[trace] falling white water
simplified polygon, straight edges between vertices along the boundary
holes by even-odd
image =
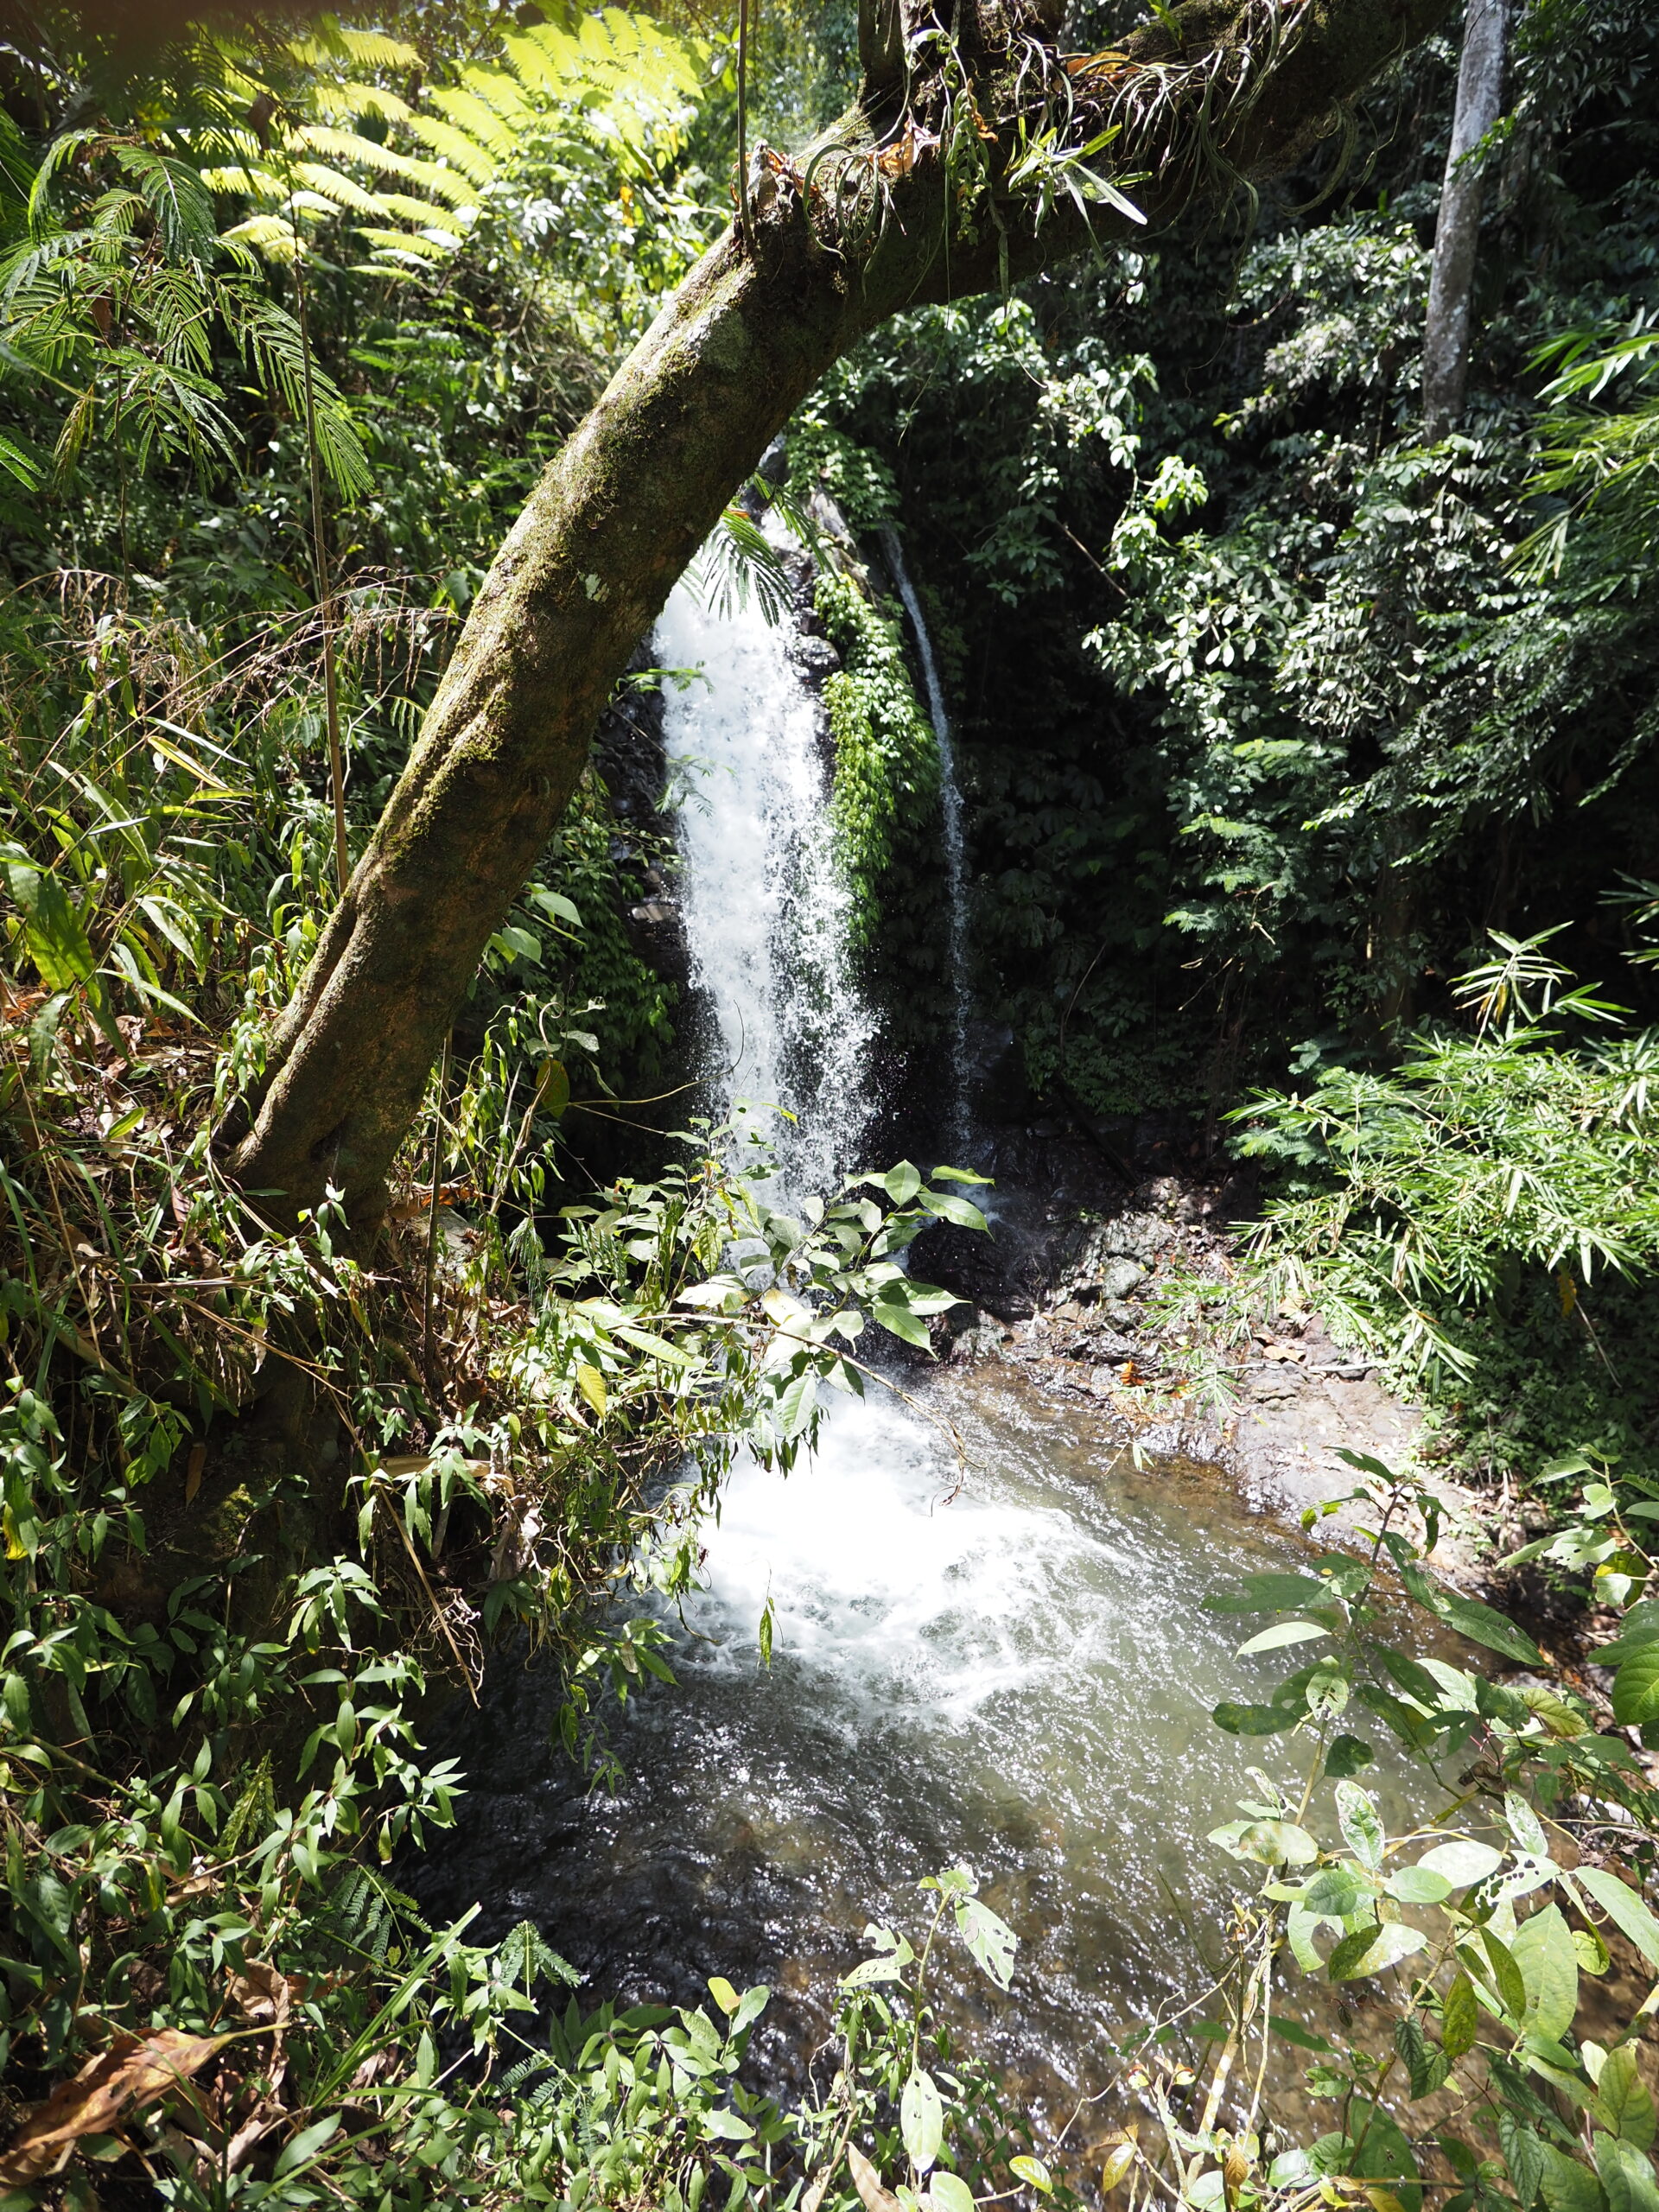
[[[1231,1868],[1204,1839],[1233,1809],[1251,1760],[1288,1778],[1281,1741],[1239,1743],[1211,1725],[1212,1703],[1265,1694],[1281,1655],[1235,1656],[1237,1624],[1202,1609],[1208,1586],[1247,1567],[1293,1567],[1308,1556],[1294,1535],[1255,1522],[1222,1483],[1177,1465],[1140,1469],[1096,1410],[1042,1401],[1013,1370],[991,1365],[937,1381],[919,1407],[871,1385],[864,1401],[834,1398],[815,1454],[786,1478],[741,1459],[701,1532],[700,1588],[664,1617],[677,1635],[677,1687],[643,1681],[610,1722],[625,1777],[614,1796],[544,1758],[558,1677],[505,1669],[467,1727],[467,1786],[457,1849],[422,1892],[428,1912],[452,1914],[482,1896],[494,1931],[529,1916],[591,1978],[593,1995],[700,2003],[711,1973],[774,1988],[753,2050],[773,2086],[791,2080],[822,2034],[866,1920],[897,1915],[914,1933],[916,1879],[959,1859],[973,1865],[1022,1943],[1014,1993],[986,2012],[985,1985],[948,1953],[939,1993],[952,2016],[1056,2107],[1103,2087],[1110,2022],[1205,1984],[1191,1927],[1225,1910]],[[655,637],[658,662],[704,675],[666,698],[669,747],[699,770],[681,819],[689,944],[717,1024],[722,1096],[775,1102],[802,1117],[783,1129],[785,1193],[793,1201],[855,1165],[868,1116],[872,1020],[853,982],[830,829],[819,705],[791,661],[791,631],[750,607],[721,614],[678,590]],[[937,675],[917,618],[946,767],[953,898],[961,897],[960,811]],[[771,1666],[760,1665],[756,1629],[769,1605],[776,1632]],[[966,1450],[964,1470],[927,1408],[948,1414]],[[1335,2001],[1312,1981],[1289,1998],[1293,2010]]]
[[[890,525],[882,531],[883,550],[914,632],[940,760],[942,845],[946,874],[948,980],[951,995],[951,1081],[948,1133],[957,1152],[964,1153],[970,1133],[966,1098],[967,1031],[971,1003],[969,974],[968,898],[963,799],[954,737],[931,641],[897,532]]]
[[[724,1109],[742,1131],[764,1136],[778,1152],[779,1196],[788,1205],[827,1190],[853,1166],[869,1113],[869,1061],[876,1020],[857,987],[848,938],[851,898],[833,851],[823,706],[791,658],[792,625],[769,622],[755,593],[742,605],[717,606],[715,594],[683,582],[672,594],[655,632],[654,655],[664,669],[701,671],[684,685],[665,690],[664,741],[689,791],[679,816],[685,925],[694,978],[712,1001],[721,1065],[709,1072]]]

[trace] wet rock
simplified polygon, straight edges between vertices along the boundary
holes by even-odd
[[[1247,1386],[1250,1397],[1258,1402],[1281,1402],[1295,1398],[1302,1389],[1300,1378],[1294,1370],[1281,1366],[1268,1369],[1251,1375]]]
[[[976,1121],[982,1125],[1004,1126],[1021,1122],[1030,1112],[1032,1102],[1024,1056],[1013,1029],[1006,1025],[976,1022],[969,1026],[963,1077],[968,1102]]]
[[[790,658],[801,672],[804,680],[815,688],[820,688],[842,665],[841,655],[827,638],[802,633],[795,638],[789,647]]]

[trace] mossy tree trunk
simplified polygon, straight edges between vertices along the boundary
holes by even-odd
[[[289,1215],[338,1186],[359,1227],[378,1217],[386,1173],[491,933],[499,926],[571,794],[611,689],[677,580],[796,406],[843,350],[895,311],[986,290],[1139,226],[1119,206],[1071,196],[1065,156],[1116,125],[1104,164],[1154,227],[1192,202],[1287,168],[1340,126],[1344,104],[1439,19],[1446,0],[1191,0],[1109,55],[1063,59],[1057,40],[1063,0],[860,0],[866,82],[859,105],[797,164],[757,148],[747,184],[752,252],[734,228],[690,273],[548,471],[501,549],[471,613],[407,767],[271,1044],[266,1079],[232,1160],[245,1187],[280,1192]]]
[[[1475,155],[1501,115],[1510,0],[1466,0],[1464,35],[1451,140],[1437,224],[1425,327],[1423,399],[1425,437],[1437,443],[1455,427],[1462,413],[1473,329],[1473,299],[1484,177]]]

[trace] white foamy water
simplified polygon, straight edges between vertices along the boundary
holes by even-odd
[[[728,1482],[719,1521],[706,1528],[705,1593],[693,1610],[697,1626],[713,1641],[697,1646],[693,1664],[752,1671],[754,1624],[770,1598],[775,1612],[775,1649],[842,1690],[861,1719],[933,1716],[966,1727],[997,1694],[1029,1686],[1050,1663],[1049,1634],[1089,1584],[1133,1568],[1122,1548],[1086,1531],[1064,1507],[1004,1494],[989,1495],[970,1478],[957,1487],[954,1465],[938,1430],[881,1392],[861,1402],[835,1404],[815,1458],[799,1479],[786,1479],[746,1461]],[[1074,1653],[1107,1624],[1073,1621],[1068,1640]]]
[[[540,1762],[556,1686],[518,1676],[470,1724],[464,1884],[430,1905],[448,1911],[482,1894],[503,1927],[530,1916],[603,1993],[694,2003],[709,1973],[774,1986],[763,2069],[785,2080],[819,2037],[867,1920],[896,1917],[916,1933],[916,1879],[965,1859],[1020,1939],[1013,1993],[998,1999],[953,1951],[939,1962],[947,2012],[1053,2102],[1097,2086],[1104,2040],[1116,2024],[1204,1988],[1200,1929],[1222,1918],[1236,1871],[1205,1838],[1248,1795],[1252,1764],[1291,1781],[1310,1747],[1224,1735],[1209,1717],[1220,1699],[1260,1697],[1284,1670],[1275,1653],[1236,1660],[1240,1620],[1204,1611],[1205,1592],[1251,1568],[1294,1567],[1308,1555],[1294,1535],[1252,1519],[1211,1474],[1176,1465],[1137,1471],[1088,1408],[1046,1404],[1020,1377],[995,1370],[943,1379],[934,1399],[960,1424],[970,1484],[947,1505],[957,1461],[935,1427],[887,1397],[839,1405],[818,1455],[785,1478],[749,1465],[734,1473],[674,1654],[677,1686],[642,1683],[611,1729],[626,1778],[613,1796]],[[769,1597],[778,1622],[771,1668],[761,1667],[755,1630]]]
[[[684,916],[694,979],[713,1007],[720,1065],[709,1073],[725,1114],[774,1143],[779,1159],[779,1196],[791,1203],[827,1188],[854,1164],[869,1109],[868,1058],[876,1024],[857,988],[847,935],[851,898],[835,860],[830,817],[824,708],[791,657],[792,626],[768,622],[757,594],[722,611],[685,582],[675,588],[654,632],[653,652],[662,667],[702,671],[684,688],[671,683],[664,693],[664,740],[688,795],[679,811]]]

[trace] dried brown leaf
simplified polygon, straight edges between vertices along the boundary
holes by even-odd
[[[111,2133],[124,2116],[135,2107],[151,2102],[197,2072],[227,2039],[222,2036],[201,2037],[165,2028],[140,2037],[119,2037],[110,2050],[90,2062],[73,2079],[63,2083],[23,2122],[0,2162],[0,2188],[19,2188],[61,2170],[83,2136]]]
[[[857,2191],[868,2212],[899,2212],[898,2199],[883,2186],[876,2169],[855,2144],[848,2143],[846,2155]]]

